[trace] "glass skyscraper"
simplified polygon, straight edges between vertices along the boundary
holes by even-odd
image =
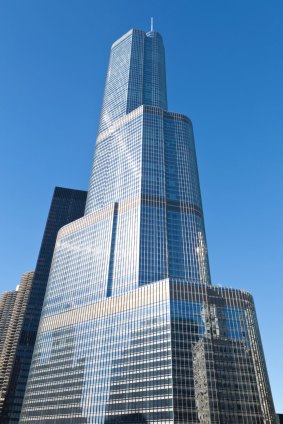
[[[1,307],[3,303],[0,298],[0,331],[4,326],[6,334],[3,338],[3,351],[0,345],[0,424],[14,424],[19,422],[20,414],[30,367],[37,332],[54,249],[58,230],[63,226],[83,216],[87,193],[83,191],[59,187],[55,187],[45,228],[36,266],[34,273],[25,273],[16,293],[16,297],[10,313],[11,318],[7,320],[7,305],[5,309],[5,316],[1,316]],[[3,300],[8,295],[3,294]],[[0,339],[2,343],[2,334]]]
[[[276,419],[252,297],[248,292],[211,286],[201,198],[192,124],[187,116],[167,111],[165,60],[162,38],[156,31],[131,30],[112,45],[92,173],[84,217],[62,228],[58,235],[20,422],[41,424],[88,423],[102,424],[127,423],[238,423],[255,424],[276,423]]]

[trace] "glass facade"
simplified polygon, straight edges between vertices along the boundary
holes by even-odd
[[[275,423],[275,415],[252,298],[248,293],[211,286],[202,206],[192,125],[190,119],[181,114],[167,111],[164,47],[160,33],[131,30],[112,46],[90,184],[84,217],[62,228],[58,234],[20,422],[44,424],[83,423],[235,423],[258,424]]]
[[[8,347],[5,353],[5,357],[2,355],[0,362],[4,365],[0,370],[0,423],[5,424],[19,423],[19,419],[30,367],[37,332],[44,298],[56,239],[58,230],[64,225],[73,221],[83,216],[87,194],[85,191],[56,187],[52,199],[44,233],[33,278],[29,288],[29,293],[24,306],[18,306],[11,324],[12,328],[13,345],[11,350],[11,340],[5,340]],[[11,364],[11,368],[7,368],[7,361]],[[15,324],[16,322],[17,332],[15,332]]]

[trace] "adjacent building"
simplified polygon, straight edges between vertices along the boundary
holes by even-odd
[[[14,291],[10,291],[3,293],[0,297],[0,358],[3,348],[3,347],[8,329],[9,323],[12,317],[13,310],[15,301],[16,300],[17,292],[16,290],[12,290]]]
[[[83,191],[56,187],[53,196],[35,270],[34,274],[30,273],[25,274],[15,295],[4,294],[6,309],[6,316],[12,316],[8,326],[9,319],[0,318],[0,326],[5,328],[8,333],[5,337],[4,348],[0,358],[0,424],[17,423],[19,419],[26,385],[33,351],[50,269],[55,244],[58,230],[63,226],[83,216],[87,193]],[[14,306],[8,307],[8,298],[11,298],[15,296]],[[0,314],[2,310],[2,298],[0,304]],[[24,291],[24,298],[20,300],[20,293],[22,297]]]
[[[92,173],[84,217],[62,228],[58,234],[43,310],[20,421],[21,424],[109,423],[274,424],[276,419],[264,358],[253,300],[250,294],[244,291],[212,286],[211,281],[192,123],[186,115],[167,111],[165,59],[163,43],[160,33],[131,30],[112,45]]]
[[[21,365],[19,360],[16,356],[16,352],[19,344],[25,316],[30,296],[31,289],[34,276],[34,272],[27,272],[22,277],[19,285],[14,293],[14,297],[13,306],[10,310],[10,315],[2,318],[4,318],[2,322],[4,329],[5,338],[4,339],[1,351],[0,362],[0,410],[2,413],[4,406],[8,400],[8,392],[14,391],[14,396],[17,397],[16,387],[17,381],[10,377],[16,376]],[[4,417],[1,417],[1,423],[5,421]],[[12,420],[15,415],[11,415]]]

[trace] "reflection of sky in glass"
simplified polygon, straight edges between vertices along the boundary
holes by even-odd
[[[245,310],[233,307],[227,307],[223,309],[223,315],[225,318],[225,322],[227,329],[227,334],[229,338],[237,340],[245,341],[249,344],[249,337],[247,324]]]
[[[161,327],[164,335],[157,336],[162,345],[167,346],[167,339],[170,335],[164,324],[169,321],[168,308],[165,304],[156,304],[133,310],[123,312],[92,321],[87,322],[76,326],[74,348],[72,361],[74,367],[82,358],[84,361],[84,371],[82,395],[81,402],[82,416],[89,417],[95,417],[88,421],[98,423],[107,411],[107,406],[110,401],[111,387],[115,389],[113,382],[121,380],[127,381],[127,375],[123,375],[125,369],[124,364],[125,360],[124,355],[129,356],[130,348],[137,353],[144,354],[144,349],[138,347],[146,336],[149,341],[151,333],[152,340],[156,340],[154,336],[156,332],[155,328]],[[158,367],[158,352],[153,344],[151,350],[156,353],[151,357],[155,359],[155,366]],[[171,353],[166,351],[160,358],[160,364],[165,363],[164,358]],[[140,379],[140,374],[129,376],[129,379]],[[167,359],[166,365],[170,365]],[[138,369],[138,364],[134,367]]]

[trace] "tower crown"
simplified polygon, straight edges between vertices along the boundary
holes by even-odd
[[[145,33],[144,31],[132,29],[119,39],[112,45],[105,87],[99,130],[101,132],[108,128],[118,119],[144,104],[159,107],[165,110],[167,109],[167,98],[165,64],[165,55],[163,43],[161,35],[156,32]]]

